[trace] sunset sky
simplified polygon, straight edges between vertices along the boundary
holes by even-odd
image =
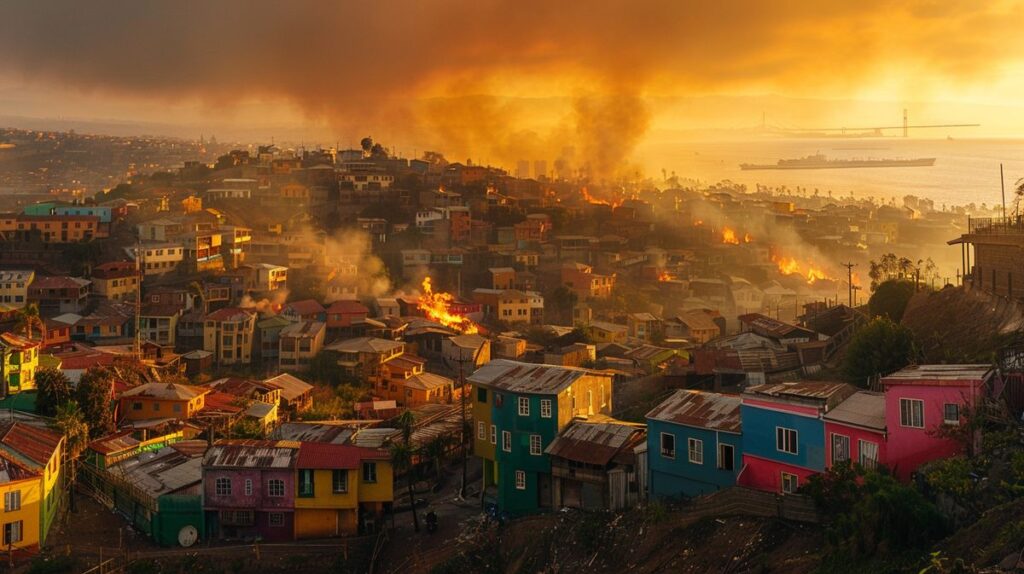
[[[1020,96],[1024,87],[1024,7],[1021,2],[973,0],[847,1],[811,0],[687,2],[676,0],[557,2],[534,0],[459,0],[366,2],[118,1],[39,1],[0,4],[0,115],[142,123],[173,135],[217,134],[223,138],[307,138],[329,144],[371,134],[409,154],[429,148],[501,162],[554,155],[567,144],[597,162],[610,159],[652,139],[674,137],[693,129],[753,127],[766,112],[769,123],[790,128],[898,124],[903,106],[917,123],[982,123],[963,137],[1016,137],[1024,127]]]

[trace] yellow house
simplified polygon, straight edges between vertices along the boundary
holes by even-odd
[[[0,452],[0,471],[3,477],[0,487],[3,497],[3,509],[0,518],[3,536],[2,541],[4,549],[35,549],[39,547],[41,539],[41,502],[42,478],[41,474],[30,469],[5,453]]]
[[[35,373],[38,369],[39,351],[39,343],[13,333],[1,333],[0,338],[0,373],[2,380],[4,394],[11,394],[30,390],[35,388]]]
[[[300,446],[296,464],[295,539],[353,535],[372,532],[379,526],[385,510],[394,500],[393,486],[394,475],[389,453],[382,450],[335,444],[303,442]]]
[[[473,384],[471,388],[472,418],[474,427],[473,454],[482,459],[483,467],[483,480],[485,486],[496,484],[497,478],[497,465],[495,453],[497,441],[497,430],[492,418],[492,408],[493,394],[488,388]]]
[[[205,395],[211,391],[207,388],[171,383],[148,383],[129,389],[120,395],[120,418],[130,420],[143,420],[165,418],[185,420],[194,417],[205,405]]]
[[[0,455],[16,462],[36,475],[34,486],[23,485],[21,480],[3,484],[4,492],[20,491],[21,502],[22,509],[17,517],[0,514],[0,520],[4,525],[4,541],[16,545],[15,540],[20,533],[23,546],[44,544],[49,530],[58,513],[64,493],[61,464],[65,442],[64,437],[45,428],[13,421],[0,424]],[[23,529],[19,534],[17,528]]]

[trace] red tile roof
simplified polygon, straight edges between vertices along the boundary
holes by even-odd
[[[370,310],[359,302],[352,300],[340,300],[331,304],[327,311],[328,314],[369,314]]]

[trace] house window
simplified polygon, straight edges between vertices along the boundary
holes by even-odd
[[[269,522],[269,526],[274,527],[284,527],[284,514],[279,512],[273,512],[269,514],[268,520]]]
[[[541,436],[538,434],[531,434],[529,443],[530,449],[530,455],[535,456],[540,456],[542,453],[542,445]]]
[[[23,539],[22,533],[23,529],[23,521],[20,520],[4,524],[3,542],[6,547],[21,542]]]
[[[497,434],[496,425],[491,425],[490,428],[490,442],[492,445],[497,443],[496,442],[497,438]]]
[[[246,496],[251,496],[253,493],[253,483],[251,479],[246,479],[244,485],[244,491]]]
[[[688,448],[688,459],[690,463],[697,464],[703,464],[703,441],[697,439],[689,438],[687,442]]]
[[[669,459],[675,459],[675,436],[671,434],[662,432],[660,435],[661,449],[661,457]]]
[[[486,440],[486,424],[482,421],[478,421],[477,434],[477,438],[480,440]]]
[[[519,416],[529,416],[530,410],[529,399],[526,397],[518,397],[518,412]]]
[[[4,511],[8,512],[20,510],[21,506],[21,493],[19,489],[14,491],[11,491],[4,494]]]
[[[873,442],[861,440],[858,441],[859,457],[859,462],[861,466],[867,469],[872,469],[877,467],[879,451],[879,445]]]
[[[515,473],[515,488],[518,490],[526,490],[526,475],[525,471],[516,470]]]
[[[314,471],[311,469],[300,469],[298,474],[299,484],[299,496],[308,497],[314,496]]]
[[[283,479],[269,479],[267,486],[267,492],[270,497],[284,497],[285,493],[285,485]]]
[[[343,469],[336,469],[332,471],[332,492],[338,494],[348,492],[348,471]]]
[[[793,454],[798,454],[797,439],[797,430],[780,427],[776,427],[776,439],[777,445],[776,447],[778,451]]]
[[[231,495],[232,488],[231,487],[231,482],[230,478],[222,477],[216,479],[215,484],[215,494],[219,496],[227,496]]]
[[[850,439],[848,436],[832,433],[832,463],[835,464],[850,460]]]
[[[487,389],[482,387],[477,389],[477,398],[478,402],[485,403],[487,402]]]
[[[540,402],[540,416],[543,418],[552,418],[552,401],[549,399],[542,399]]]
[[[718,446],[718,452],[717,469],[722,470],[730,471],[734,470],[734,447],[729,444],[720,443]]]
[[[917,428],[924,428],[923,412],[924,404],[922,400],[914,399],[900,399],[900,425],[904,427]]]
[[[512,448],[511,433],[508,431],[502,431],[502,450],[506,452],[511,452]]]
[[[503,395],[500,393],[495,393],[494,397],[494,401],[495,407],[499,408],[503,406]]]
[[[375,462],[364,462],[362,466],[362,474],[363,482],[368,483],[377,483],[377,467]]]
[[[943,423],[949,425],[960,425],[960,405],[953,403],[945,403],[943,409]]]
[[[796,493],[799,487],[799,479],[797,475],[789,473],[781,472],[781,478],[782,492],[785,494],[792,494]]]
[[[137,411],[138,411],[142,410],[143,406],[141,402],[133,402],[132,405],[132,410]]]

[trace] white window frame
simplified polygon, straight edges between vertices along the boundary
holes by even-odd
[[[218,496],[230,496],[232,493],[232,488],[231,479],[228,477],[219,477],[215,479],[215,494]]]
[[[531,456],[540,456],[542,453],[542,442],[541,435],[537,434],[531,434],[530,437],[529,450]]]
[[[858,461],[862,467],[871,469],[876,468],[879,462],[879,456],[880,444],[875,442],[858,439]],[[870,463],[867,463],[865,457],[865,453],[867,445],[871,445],[872,449],[874,452],[875,456]]]
[[[780,484],[782,493],[785,494],[795,494],[799,488],[799,476],[795,474],[782,471]],[[787,477],[792,477],[792,487],[787,488],[788,482]]]
[[[924,413],[924,401],[920,399],[906,398],[899,398],[900,416],[900,426],[907,428],[916,428],[921,429],[925,428]],[[920,420],[915,422],[915,414],[913,408],[915,405],[919,405]],[[905,413],[907,416],[905,419]]]
[[[497,432],[496,425],[491,424],[490,427],[490,433],[489,438],[492,445],[497,445]]]
[[[251,479],[245,479],[244,486],[244,491],[246,496],[251,496],[253,493],[253,483]]]
[[[851,444],[851,440],[850,436],[837,433],[830,433],[831,462],[834,466],[837,463],[844,462],[852,460]],[[845,439],[846,445],[846,458],[840,459],[837,458],[837,454],[836,443],[837,439]]]
[[[517,470],[515,472],[515,486],[516,490],[526,490],[526,475],[525,471]]]
[[[735,448],[733,444],[719,442],[717,446],[717,454],[716,469],[731,472],[735,470]],[[728,449],[730,453],[728,459],[730,468],[725,468],[723,461],[727,459],[723,454],[723,449]]]
[[[688,461],[693,464],[703,465],[703,440],[692,438],[687,438],[688,454]]]
[[[659,450],[662,458],[673,460],[675,459],[676,445],[676,439],[675,435],[671,433],[661,432],[659,439]],[[666,454],[666,450],[664,445],[666,437],[671,437],[672,441],[672,448],[670,453]]]
[[[798,430],[786,427],[776,426],[776,449],[778,452],[795,455],[799,455],[798,438]],[[789,433],[792,433],[792,440],[789,440]],[[792,450],[787,449],[791,446]]]
[[[505,452],[512,452],[512,439],[510,431],[502,431],[502,450]]]
[[[960,419],[961,405],[958,403],[943,403],[943,422],[945,425],[956,426],[960,426]],[[947,408],[954,407],[956,410],[956,416],[955,420],[948,418],[947,413]]]
[[[487,436],[486,424],[482,421],[478,421],[477,430],[477,438],[480,440],[486,440]]]
[[[518,416],[529,416],[530,412],[529,397],[518,397]]]
[[[552,418],[552,399],[541,399],[540,404],[540,414],[541,418]]]

